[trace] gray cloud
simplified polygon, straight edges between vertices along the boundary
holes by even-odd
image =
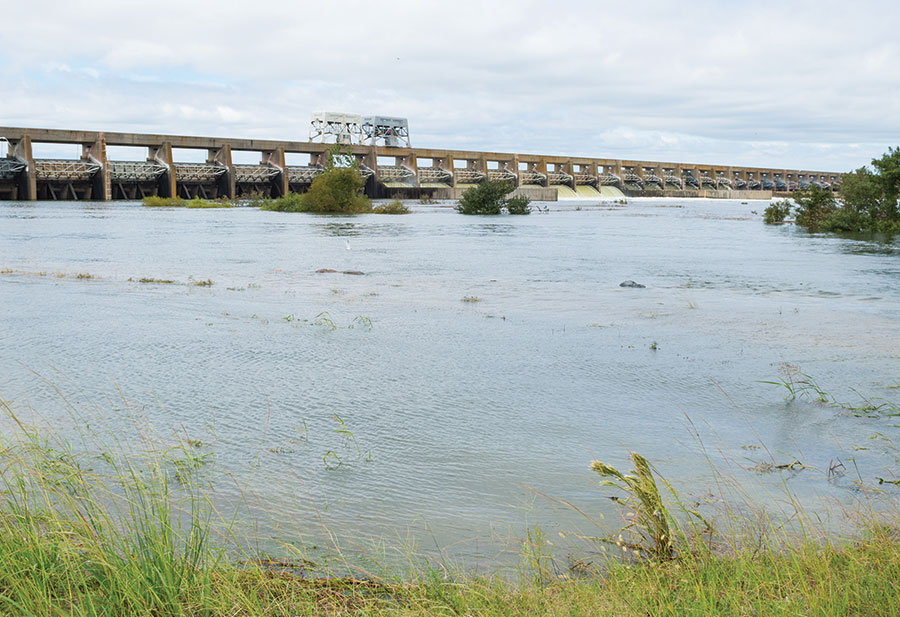
[[[862,165],[898,141],[900,130],[900,47],[894,39],[900,8],[889,2],[681,2],[455,2],[329,3],[268,2],[257,7],[243,2],[156,2],[151,5],[103,0],[59,4],[41,0],[6,8],[0,65],[5,94],[0,99],[0,124],[288,138],[305,138],[310,111],[326,109],[408,116],[414,145],[844,170]]]

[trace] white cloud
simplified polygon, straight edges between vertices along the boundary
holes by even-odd
[[[415,145],[757,165],[844,169],[862,165],[894,143],[900,130],[900,48],[894,41],[900,8],[888,2],[728,2],[556,2],[514,1],[433,3],[398,0],[389,4],[353,0],[340,3],[270,2],[257,6],[234,2],[175,2],[159,0],[151,5],[105,1],[60,3],[38,0],[6,7],[0,70],[5,92],[0,102],[0,124],[287,138],[305,138],[310,111],[324,109],[408,116]]]

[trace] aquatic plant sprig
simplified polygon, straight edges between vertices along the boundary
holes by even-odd
[[[761,379],[760,383],[776,386],[786,390],[785,400],[806,399],[827,407],[838,408],[856,415],[900,416],[900,405],[882,398],[872,397],[867,397],[854,388],[849,389],[861,398],[861,403],[842,402],[821,388],[812,376],[802,372],[794,365],[784,364],[782,368],[783,377],[777,381]]]

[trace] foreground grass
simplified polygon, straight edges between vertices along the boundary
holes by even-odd
[[[0,612],[5,615],[278,615],[492,615],[503,616],[562,615],[900,615],[900,543],[896,533],[882,528],[853,543],[825,547],[806,545],[775,553],[746,552],[729,557],[681,560],[659,565],[628,566],[612,563],[604,574],[577,580],[560,580],[514,584],[490,578],[448,580],[433,572],[417,582],[397,583],[343,579],[308,579],[259,567],[238,567],[208,554],[179,551],[165,524],[133,530],[144,535],[109,544],[110,538],[85,536],[76,532],[84,523],[59,526],[22,521],[7,523],[0,541]]]
[[[124,454],[99,444],[97,454],[80,456],[68,444],[24,423],[0,400],[12,427],[0,436],[0,616],[232,616],[357,615],[386,616],[445,615],[522,616],[625,615],[900,615],[900,535],[896,527],[865,518],[854,538],[819,540],[809,534],[791,538],[773,524],[756,536],[722,537],[714,549],[704,542],[685,543],[649,559],[624,541],[564,563],[550,558],[548,539],[536,533],[523,543],[521,577],[515,584],[500,577],[476,577],[423,567],[400,580],[369,571],[355,579],[342,573],[362,571],[345,561],[338,572],[318,568],[313,579],[304,574],[315,564],[265,561],[244,548],[232,534],[228,518],[215,510],[198,472],[206,459],[202,443],[190,440],[155,454],[149,450]],[[649,508],[662,507],[649,467],[646,471],[638,486]],[[601,475],[618,478],[616,469],[602,465]],[[900,511],[881,519],[900,523]]]

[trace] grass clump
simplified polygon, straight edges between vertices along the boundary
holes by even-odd
[[[792,205],[790,201],[786,200],[782,200],[769,204],[766,208],[763,215],[763,219],[766,224],[779,224],[784,222],[787,217],[791,215],[792,209]]]
[[[204,199],[198,197],[190,200],[185,200],[179,197],[169,197],[150,196],[142,198],[142,205],[146,207],[182,207],[192,209],[227,208],[234,207],[234,204],[225,199],[210,200]]]
[[[499,215],[505,210],[510,214],[522,215],[530,213],[530,200],[523,196],[508,198],[507,195],[513,191],[515,187],[513,183],[504,181],[488,179],[464,192],[462,197],[454,208],[459,212],[468,215]]]
[[[381,204],[373,208],[372,212],[376,214],[387,214],[394,215],[409,214],[411,211],[409,207],[404,204],[398,199],[387,204]]]
[[[210,200],[202,199],[198,197],[186,202],[185,203],[185,207],[191,209],[227,208],[231,208],[235,206],[230,202],[222,199],[216,200]]]
[[[185,207],[185,201],[179,197],[171,197],[147,196],[142,199],[142,206],[147,207]]]
[[[173,284],[175,280],[165,279],[161,279],[146,277],[142,277],[137,279],[131,278],[128,279],[129,282],[135,282],[145,284]]]

